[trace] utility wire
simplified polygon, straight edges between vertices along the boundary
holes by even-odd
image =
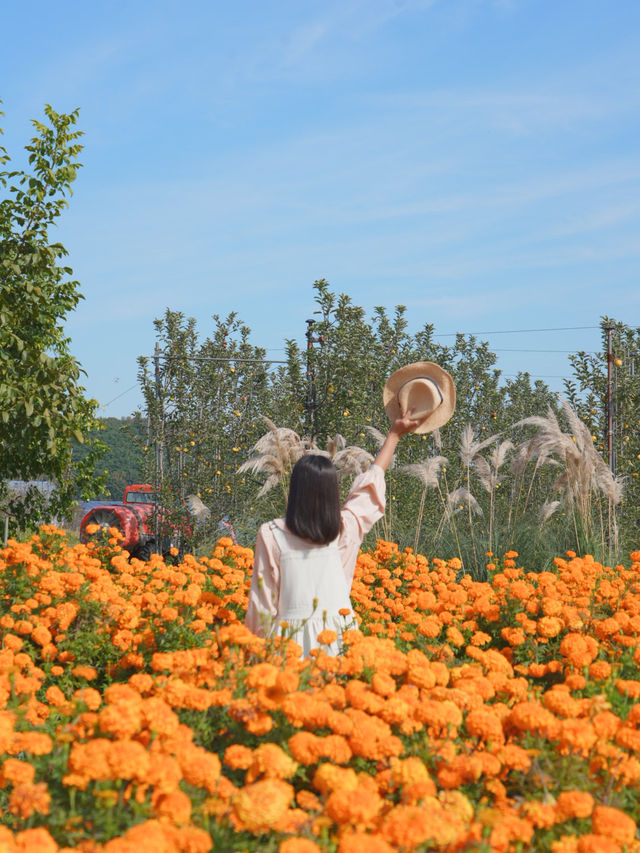
[[[138,383],[137,383],[119,394],[111,400],[100,407],[104,409],[120,398],[131,391],[138,387]]]
[[[500,330],[477,332],[469,332],[435,333],[437,337],[445,337],[456,336],[460,334],[477,336],[482,335],[526,333],[535,332],[535,333],[544,332],[587,330],[599,329],[601,326],[590,326],[558,327],[547,328],[525,329]]]
[[[495,352],[511,352],[534,353],[548,353],[573,354],[575,350],[540,349],[522,349],[500,348],[491,348]],[[596,351],[584,351],[586,355],[597,354]]]
[[[528,371],[524,370],[519,374],[508,374],[502,373],[501,376],[503,378],[516,378],[523,374],[528,374],[530,378],[535,379],[544,379],[555,378],[566,379],[566,375],[532,374]]]
[[[188,356],[168,356],[160,353],[157,355],[149,356],[148,359],[162,358],[165,361],[198,361],[229,362],[229,361],[238,362],[268,364],[287,364],[288,360],[282,360],[238,357],[230,355],[226,357],[210,357]]]

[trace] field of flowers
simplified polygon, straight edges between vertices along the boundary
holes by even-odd
[[[27,543],[11,542],[0,554],[0,851],[139,853],[228,851],[378,853],[389,851],[501,851],[529,849],[557,853],[639,851],[640,779],[640,552],[632,553],[630,567],[605,567],[588,556],[557,558],[555,572],[535,573],[519,566],[515,552],[488,564],[489,583],[460,576],[458,561],[428,560],[384,541],[359,557],[352,597],[361,619],[360,630],[346,633],[344,655],[301,660],[292,640],[259,640],[243,627],[253,552],[222,538],[209,558],[186,557],[179,566],[126,559],[114,531],[107,542],[70,546],[61,530],[45,527]]]

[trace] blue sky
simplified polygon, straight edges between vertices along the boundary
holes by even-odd
[[[640,324],[640,4],[634,0],[289,0],[77,2],[4,1],[0,6],[0,97],[4,100],[3,143],[18,166],[31,133],[30,118],[41,118],[44,102],[61,112],[79,107],[85,148],[75,194],[55,236],[65,244],[85,299],[66,324],[74,352],[87,372],[86,391],[101,402],[103,415],[124,416],[142,404],[136,386],[136,357],[154,350],[153,319],[169,308],[196,318],[203,337],[212,329],[211,315],[236,311],[253,332],[252,340],[279,358],[285,337],[302,338],[313,305],[312,282],[323,277],[363,307],[407,305],[412,331],[432,322],[445,343],[449,333],[580,327],[571,331],[482,335],[496,351],[505,375],[525,369],[559,389],[568,369],[566,352],[600,347],[599,316],[606,314],[634,326]]]

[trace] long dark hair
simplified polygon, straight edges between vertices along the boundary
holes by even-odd
[[[318,544],[328,544],[338,536],[341,524],[339,491],[337,473],[333,464],[327,457],[316,454],[307,454],[299,459],[292,470],[286,515],[286,523],[289,530],[298,536]]]

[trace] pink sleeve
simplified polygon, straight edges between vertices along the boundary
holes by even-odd
[[[255,548],[253,572],[245,623],[248,628],[259,636],[267,636],[277,615],[280,575],[277,546],[267,523],[259,529]]]
[[[342,513],[343,534],[354,543],[357,539],[358,548],[363,537],[369,531],[376,521],[384,515],[386,486],[384,470],[375,464],[367,471],[355,478],[348,496],[343,506]]]

